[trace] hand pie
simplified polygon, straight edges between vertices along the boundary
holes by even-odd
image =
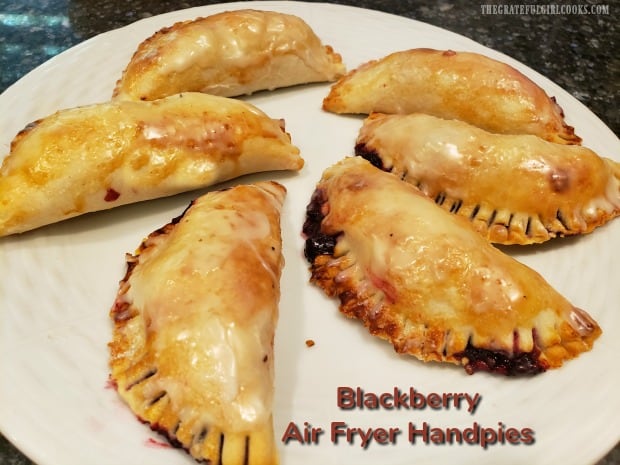
[[[246,9],[226,12],[179,23],[159,31],[140,44],[117,84],[113,94],[116,98],[138,100],[152,100],[181,92],[196,91],[228,97],[237,96],[263,90],[314,82],[333,81],[344,74],[346,70],[339,55],[330,46],[324,46],[310,27],[300,17],[275,12]]]
[[[391,54],[379,60],[369,62],[350,72],[333,85],[323,104],[323,109],[337,113],[366,113],[379,112],[388,114],[421,112],[448,119],[459,119],[491,132],[509,134],[532,134],[557,143],[577,144],[582,140],[574,134],[574,129],[565,123],[562,108],[537,85],[517,70],[508,65],[476,53],[432,50],[428,49],[412,49]]]
[[[284,187],[274,182],[262,182],[209,193],[195,200],[183,215],[150,235],[141,245],[135,255],[127,255],[127,270],[110,313],[114,326],[110,352],[111,379],[116,383],[119,395],[139,418],[167,437],[174,446],[182,447],[198,460],[214,464],[276,465],[278,460],[273,431],[272,410],[274,374],[273,347],[280,292],[279,281],[283,264],[281,249],[280,213],[285,193]]]
[[[563,362],[589,350],[601,332],[596,322],[584,311],[573,306],[547,283],[539,274],[494,247],[472,228],[468,220],[444,211],[416,188],[374,167],[361,157],[350,157],[326,170],[309,204],[304,229],[306,240],[305,254],[311,264],[311,280],[329,295],[340,298],[340,311],[349,317],[360,319],[372,334],[391,342],[397,352],[410,354],[424,361],[436,361],[462,364],[469,373],[481,370],[509,375],[532,374],[561,366]]]
[[[272,170],[299,170],[304,165],[297,148],[292,145],[281,121],[274,120],[252,105],[236,100],[196,93],[186,93],[151,102],[130,102],[116,101],[60,111],[30,125],[13,140],[10,153],[5,159],[0,172],[0,235],[18,233],[89,212],[201,188],[249,173]]]
[[[525,244],[542,242],[554,237],[588,233],[620,214],[620,163],[601,157],[585,147],[556,144],[530,135],[500,135],[490,133],[457,120],[444,120],[423,114],[395,115],[375,114],[366,119],[357,139],[355,153],[366,158],[378,167],[394,174],[417,187],[445,209],[469,219],[477,230],[493,242],[505,244]]]

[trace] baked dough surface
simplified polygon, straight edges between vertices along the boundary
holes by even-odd
[[[359,133],[356,145],[356,153],[370,160],[375,164],[416,186],[444,209],[468,218],[479,232],[493,242],[505,244],[527,244],[543,242],[555,237],[588,233],[620,215],[620,163],[601,157],[584,146],[556,144],[531,135],[507,135],[493,134],[457,120],[446,120],[419,113],[406,115],[390,115],[374,114],[366,119]]]
[[[63,110],[33,123],[16,136],[0,170],[0,236],[22,232],[86,213],[202,188],[249,173],[276,170],[300,170],[304,164],[298,149],[284,130],[282,121],[273,119],[251,104],[237,100],[197,93],[184,93],[151,102],[116,101]]]

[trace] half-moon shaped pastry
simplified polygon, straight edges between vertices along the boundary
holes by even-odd
[[[554,237],[588,233],[620,214],[620,164],[610,159],[602,158],[586,147],[557,144],[529,135],[503,135],[493,134],[457,120],[445,120],[424,114],[394,115],[373,114],[366,119],[357,139],[355,153],[368,159],[376,166],[392,173],[414,185],[446,210],[468,218],[479,232],[493,242],[505,244],[526,244],[543,242]]]
[[[365,63],[337,81],[323,103],[323,108],[331,112],[368,114],[378,112],[391,114],[421,112],[448,119],[458,119],[492,132],[508,134],[532,134],[557,143],[577,144],[582,140],[574,134],[574,129],[565,123],[563,111],[553,98],[549,97],[542,88],[511,66],[476,53],[447,51],[428,49],[413,49],[393,53],[381,59]]]
[[[298,148],[292,145],[281,120],[274,120],[254,106],[237,100],[197,93],[186,93],[151,102],[114,101],[60,111],[33,123],[16,136],[0,171],[0,235],[18,233],[86,213],[201,188],[249,173],[273,170],[299,170],[303,165]]]
[[[274,387],[274,356],[273,347],[280,292],[279,281],[283,264],[281,249],[280,212],[285,193],[284,187],[274,182],[264,182],[212,192],[199,197],[180,217],[150,235],[133,255],[127,255],[127,270],[110,313],[114,325],[110,351],[111,380],[116,384],[118,393],[140,420],[167,437],[174,446],[182,447],[198,460],[213,464],[277,465],[278,459],[273,430],[272,411]]]
[[[118,82],[113,94],[116,98],[139,100],[153,100],[181,92],[196,91],[229,97],[294,85],[316,82],[333,81],[344,74],[346,70],[341,58],[330,46],[325,46],[307,23],[297,16],[270,11],[247,10],[229,11],[198,19],[177,23],[170,27],[162,29],[140,44]]]
[[[572,305],[546,282],[538,273],[498,250],[472,228],[466,219],[446,212],[412,185],[374,167],[362,157],[350,157],[326,170],[308,206],[304,230],[306,241],[305,254],[311,264],[311,280],[328,294],[339,298],[343,315],[361,320],[371,333],[392,343],[397,352],[410,354],[421,360],[462,364],[469,373],[481,370],[509,375],[537,373],[561,366],[563,362],[589,350],[601,332],[596,322],[584,311]]]

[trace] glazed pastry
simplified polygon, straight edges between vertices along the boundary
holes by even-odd
[[[278,461],[273,430],[272,412],[274,381],[273,347],[280,292],[279,281],[283,264],[281,249],[280,213],[285,193],[284,187],[274,182],[262,182],[209,193],[200,197],[178,218],[150,235],[141,245],[136,254],[127,256],[127,270],[110,313],[114,326],[110,352],[111,379],[116,385],[119,394],[139,419],[167,437],[173,445],[183,448],[199,461],[215,464],[277,465]]]
[[[333,81],[344,74],[346,70],[341,58],[330,46],[325,46],[308,25],[299,17],[282,13],[246,9],[237,11],[229,11],[202,18],[178,23],[159,31],[140,44],[117,84],[113,94],[117,99],[152,100],[180,92],[195,91],[229,97],[294,85],[316,82]]]
[[[371,333],[392,343],[397,352],[412,355],[423,361],[446,362],[463,365],[469,374],[481,370],[508,375],[533,374],[561,366],[563,362],[589,350],[601,332],[596,322],[584,311],[575,307],[550,286],[539,274],[494,247],[472,228],[467,219],[447,213],[412,185],[374,167],[362,157],[350,157],[326,170],[312,197],[304,226],[306,241],[305,254],[311,265],[311,281],[324,290],[327,295],[339,298],[343,315],[361,320]]]
[[[582,140],[574,134],[574,129],[565,123],[562,108],[541,88],[517,70],[508,65],[476,53],[432,50],[428,49],[412,49],[391,54],[379,60],[372,61],[362,65],[337,81],[323,103],[323,108],[331,112],[368,114],[378,112],[391,114],[421,112],[448,119],[459,119],[494,133],[515,134],[532,134],[554,142],[566,144],[577,144]]]
[[[186,93],[151,102],[132,102],[116,101],[60,111],[33,123],[16,136],[0,171],[0,235],[18,233],[86,213],[201,188],[249,173],[272,170],[299,170],[304,165],[299,152],[283,129],[282,121],[272,119],[252,105],[236,100],[196,93]]]
[[[503,135],[493,134],[457,120],[445,120],[424,114],[394,115],[373,114],[366,119],[357,139],[356,154],[365,157],[378,167],[394,174],[417,187],[445,209],[469,219],[477,230],[493,242],[505,244],[526,244],[542,242],[554,237],[588,233],[620,214],[620,164],[610,159],[602,158],[586,147],[555,144],[530,135]]]

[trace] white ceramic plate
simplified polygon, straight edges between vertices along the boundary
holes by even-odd
[[[618,285],[620,220],[612,223],[583,238],[555,241],[544,246],[518,249],[517,258],[539,271],[577,306],[587,309],[605,330],[592,351],[558,369],[530,379],[510,379],[482,374],[467,376],[462,369],[423,363],[396,355],[389,344],[373,339],[360,324],[340,317],[335,304],[308,283],[307,265],[302,257],[303,242],[300,236],[305,207],[323,169],[350,153],[362,118],[326,114],[319,109],[329,85],[315,85],[255,95],[248,99],[274,117],[282,117],[307,163],[301,174],[267,174],[233,181],[276,178],[289,188],[282,222],[286,263],[282,284],[281,313],[276,342],[276,381],[275,428],[283,464],[505,464],[510,463],[583,465],[597,461],[620,439],[616,418],[620,409],[620,372],[617,358],[620,351],[620,289]],[[93,214],[0,241],[0,431],[40,465],[89,465],[194,464],[184,452],[160,446],[160,437],[138,422],[107,385],[107,345],[112,331],[107,314],[124,271],[124,252],[133,251],[145,235],[178,215],[197,192]],[[7,154],[11,138],[27,123],[63,108],[108,100],[118,77],[138,44],[155,31],[178,20],[208,15],[222,10],[248,7],[247,2],[202,7],[153,17],[96,37],[63,53],[31,72],[0,96],[1,151]],[[349,68],[396,50],[419,47],[476,51],[506,61],[525,73],[556,97],[587,146],[609,157],[619,157],[620,141],[590,111],[556,85],[517,62],[458,35],[408,19],[351,7],[290,2],[251,2],[251,7],[297,14],[306,20],[324,41],[340,52]],[[371,393],[413,388],[422,393],[479,393],[482,399],[474,415],[463,409],[341,410],[337,405],[337,386],[361,387]],[[534,445],[488,445],[409,443],[406,430],[409,422],[434,428],[467,428],[476,423],[486,428],[532,428],[535,440]],[[341,421],[352,427],[401,429],[394,444],[361,446],[359,439],[331,441],[330,424]],[[304,423],[327,430],[315,445],[279,441],[291,421],[304,429]],[[316,341],[314,348],[305,347],[307,338]]]

